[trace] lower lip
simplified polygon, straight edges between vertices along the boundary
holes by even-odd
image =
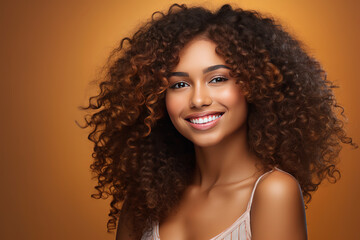
[[[197,124],[187,121],[192,127],[198,130],[207,130],[213,128],[220,120],[223,115],[221,115],[221,116],[214,120],[206,123],[204,124]]]

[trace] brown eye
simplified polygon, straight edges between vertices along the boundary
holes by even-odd
[[[211,79],[210,83],[225,82],[223,81],[229,80],[227,78],[218,76],[219,77],[215,77]]]
[[[176,83],[169,87],[172,89],[176,89],[181,88],[188,86],[188,84],[184,82],[180,82]]]

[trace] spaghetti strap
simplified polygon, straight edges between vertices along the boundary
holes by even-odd
[[[256,188],[261,179],[267,174],[272,172],[276,169],[282,171],[280,168],[274,167],[273,169],[261,175],[256,181],[253,187],[249,202],[248,203],[246,211],[231,224],[230,226],[220,233],[209,240],[219,240],[223,239],[236,240],[251,239],[250,213],[250,210]],[[155,222],[151,231],[143,234],[142,240],[160,240],[159,229],[159,222]]]
[[[259,177],[255,183],[255,184],[253,188],[249,202],[248,201],[247,211],[249,211],[251,207],[253,199],[254,194],[257,186],[259,182],[262,178],[263,177],[269,173],[273,172],[275,169],[275,168],[278,169],[276,167],[274,168],[271,170],[263,174]]]

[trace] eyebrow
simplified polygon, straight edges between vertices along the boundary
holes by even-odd
[[[203,70],[203,72],[204,74],[218,69],[223,68],[229,69],[231,68],[225,65],[214,65],[209,67],[208,67]],[[172,72],[171,74],[170,72],[170,77],[172,76],[189,77],[189,74],[185,72]]]
[[[225,65],[213,65],[215,66],[211,66],[203,70],[203,72],[204,74],[218,69],[220,68],[224,68],[229,69],[231,68]]]

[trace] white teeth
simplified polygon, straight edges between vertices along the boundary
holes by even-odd
[[[200,118],[190,119],[190,122],[197,124],[203,124],[208,122],[213,121],[223,115],[221,114],[217,115],[214,115],[202,118]]]

